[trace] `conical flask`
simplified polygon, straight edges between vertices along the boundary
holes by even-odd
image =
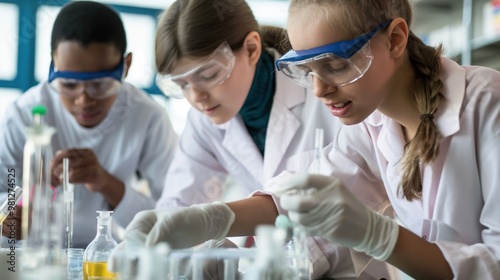
[[[26,141],[23,156],[23,181],[22,214],[23,256],[20,263],[21,271],[21,279],[63,279],[63,269],[61,249],[62,241],[62,218],[60,214],[62,209],[58,200],[53,200],[51,187],[50,164],[52,158],[51,137],[55,133],[55,129],[44,124],[41,119],[46,113],[46,108],[42,105],[33,107],[33,125],[26,129]]]
[[[97,220],[97,234],[93,241],[89,244],[85,250],[83,258],[83,272],[84,280],[92,280],[96,279],[103,280],[113,280],[117,279],[116,274],[109,271],[107,267],[108,258],[112,251],[117,245],[117,243],[111,235],[111,220],[112,222],[111,213],[114,211],[95,211],[98,213]]]

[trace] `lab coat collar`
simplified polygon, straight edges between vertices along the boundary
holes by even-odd
[[[435,116],[434,120],[443,138],[452,135],[458,131],[460,127],[459,122],[459,117],[461,108],[465,95],[466,73],[465,69],[449,59],[442,58],[442,72],[441,79],[444,85],[442,93],[444,97]],[[382,126],[379,136],[376,143],[386,159],[393,165],[397,163],[402,157],[404,148],[403,144],[401,128],[397,122],[389,118],[378,111],[375,111],[364,121],[371,126]],[[401,141],[394,141],[399,138]]]
[[[274,177],[275,173],[285,154],[289,145],[300,126],[300,122],[297,118],[291,111],[292,108],[305,102],[306,98],[306,94],[313,94],[307,92],[305,88],[295,84],[288,79],[283,73],[275,70],[276,80],[276,90],[266,133],[265,157],[262,157],[257,147],[248,133],[242,120],[239,115],[224,124],[213,125],[225,132],[222,143],[234,157],[238,159],[253,176],[262,180],[263,184],[268,179]],[[281,56],[275,49],[267,49],[276,59]]]
[[[292,82],[280,71],[276,71],[276,92],[274,98],[267,130],[264,163],[264,168],[262,180],[264,182],[277,175],[276,172],[282,161],[293,138],[301,125],[301,121],[295,116],[291,110],[296,106],[304,103],[306,99],[306,94],[311,94],[306,91],[306,89]],[[281,55],[276,51],[272,49],[270,51],[277,60]],[[313,114],[315,112],[309,112]]]

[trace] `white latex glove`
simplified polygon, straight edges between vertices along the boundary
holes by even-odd
[[[151,246],[160,242],[166,242],[173,249],[179,249],[191,247],[199,244],[211,239],[221,239],[225,237],[234,220],[235,216],[231,209],[225,204],[220,202],[215,202],[210,204],[205,204],[195,205],[185,208],[175,208],[151,210],[142,211],[138,213],[127,227],[125,231],[125,241],[130,244]]]
[[[323,237],[342,246],[350,247],[358,251],[367,253],[377,259],[384,260],[390,256],[397,241],[399,229],[398,224],[392,219],[371,210],[360,201],[336,178],[318,175],[297,175],[286,179],[281,182],[283,192],[280,199],[281,207],[289,212],[289,217],[292,221],[303,225],[309,234]]]

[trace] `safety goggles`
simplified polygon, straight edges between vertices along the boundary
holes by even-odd
[[[324,82],[333,86],[343,86],[354,82],[361,78],[369,68],[373,59],[369,42],[372,37],[380,30],[390,24],[391,20],[387,20],[369,32],[358,37],[352,40],[346,40],[310,49],[298,51],[291,50],[282,57],[276,61],[277,70],[282,72],[294,82],[304,87],[313,89],[314,81],[313,75],[319,78]]]
[[[156,83],[162,92],[167,96],[175,98],[183,98],[185,94],[189,93],[191,88],[195,88],[204,91],[211,89],[211,88],[224,82],[230,75],[234,66],[235,61],[235,57],[228,43],[224,41],[207,59],[202,62],[197,64],[181,74],[173,75],[168,74],[166,75],[158,74],[156,78]]]
[[[90,72],[58,71],[54,66],[53,62],[50,63],[48,83],[53,88],[62,96],[73,99],[77,98],[84,92],[92,99],[100,100],[108,98],[116,95],[124,77],[125,59],[124,59],[113,69],[108,71]]]

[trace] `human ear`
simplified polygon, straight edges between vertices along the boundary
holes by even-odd
[[[128,53],[124,59],[125,61],[124,73],[124,77],[127,77],[128,73],[129,70],[132,62],[132,53],[130,53],[132,52]]]
[[[387,33],[389,37],[390,49],[389,49],[391,58],[397,58],[401,57],[404,53],[408,40],[410,30],[406,21],[402,18],[397,18],[392,21],[387,30]]]
[[[255,31],[251,31],[253,32],[248,33],[244,40],[243,49],[245,54],[248,58],[250,63],[253,65],[257,64],[261,54],[262,50],[261,39],[259,33]]]

